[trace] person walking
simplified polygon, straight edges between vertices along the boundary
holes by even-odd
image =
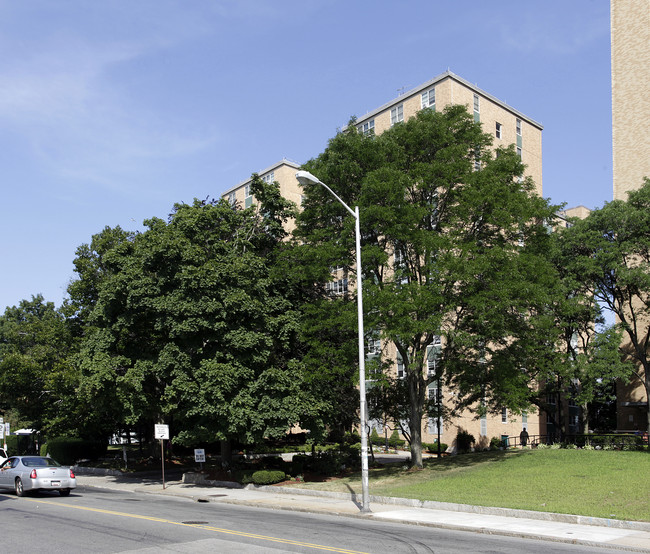
[[[522,447],[523,447],[527,446],[529,435],[526,429],[527,428],[523,428],[520,434],[520,443]]]

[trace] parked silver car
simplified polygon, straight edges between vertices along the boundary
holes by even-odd
[[[61,496],[69,496],[71,489],[76,488],[76,480],[74,472],[69,467],[63,467],[51,458],[39,456],[12,456],[0,465],[0,489],[14,489],[17,496],[23,496],[28,492],[40,490],[57,490]]]

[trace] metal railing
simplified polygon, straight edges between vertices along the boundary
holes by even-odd
[[[600,449],[617,449],[621,450],[625,449],[630,450],[641,449],[650,445],[648,433],[621,433],[593,434],[567,434],[529,435],[525,446],[535,448],[540,445],[551,445],[555,444],[568,445],[574,445],[581,448],[587,446],[589,446]],[[521,447],[521,439],[517,436],[509,436],[506,438],[502,438],[502,447]]]

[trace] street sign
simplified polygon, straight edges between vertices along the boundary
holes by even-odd
[[[194,449],[195,462],[199,463],[203,463],[206,461],[205,456],[205,450],[203,449]]]
[[[155,424],[154,435],[155,439],[162,440],[169,440],[169,425],[165,424]]]

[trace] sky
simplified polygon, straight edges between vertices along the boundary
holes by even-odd
[[[38,294],[60,307],[73,278],[75,251],[107,226],[142,231],[144,220],[153,217],[167,218],[175,203],[219,197],[223,192],[285,157],[301,164],[323,152],[330,138],[354,116],[361,116],[448,69],[543,125],[543,195],[556,203],[597,208],[612,199],[611,98],[609,4],[607,0],[546,0],[537,2],[468,0],[123,0],[0,0],[0,310]]]

